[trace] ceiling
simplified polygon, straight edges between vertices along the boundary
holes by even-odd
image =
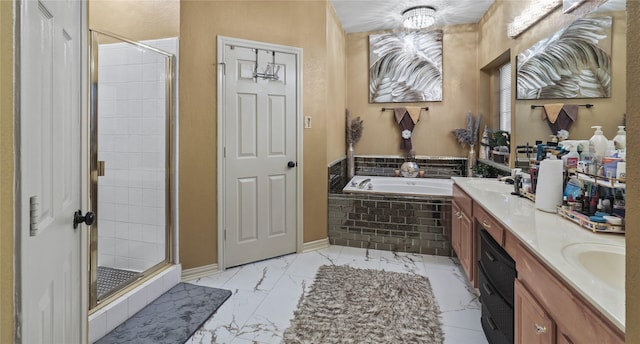
[[[419,5],[429,5],[436,9],[436,25],[441,26],[471,23],[477,23],[492,3],[493,0],[408,0],[330,0],[346,33],[398,29],[402,28],[402,12],[408,8]]]
[[[344,29],[347,33],[402,29],[402,12],[408,8],[420,5],[427,5],[436,8],[436,26],[442,27],[449,25],[477,23],[495,0],[330,0]],[[599,11],[610,11],[625,10],[626,0],[610,0],[599,8]]]

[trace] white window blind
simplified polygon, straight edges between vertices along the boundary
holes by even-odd
[[[499,94],[500,114],[500,129],[506,131],[511,131],[511,64],[510,62],[503,65],[499,68],[500,80]]]

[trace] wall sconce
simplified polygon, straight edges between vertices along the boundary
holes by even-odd
[[[549,13],[562,4],[562,0],[540,0],[531,3],[519,16],[514,18],[512,22],[508,25],[507,34],[509,38],[515,38],[525,31],[540,20]]]

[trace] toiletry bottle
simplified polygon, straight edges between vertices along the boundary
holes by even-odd
[[[582,201],[581,196],[577,196],[574,203],[574,209],[577,212],[581,212],[582,210]]]
[[[591,197],[589,208],[589,212],[588,214],[589,216],[594,215],[597,210],[597,205],[599,197],[597,191],[594,197]]]
[[[596,163],[600,163],[603,157],[605,157],[605,153],[607,148],[607,140],[602,131],[600,126],[592,126],[595,130],[594,135],[590,138],[589,143],[589,150],[590,154]]]
[[[615,149],[620,150],[626,149],[626,135],[625,126],[618,126],[618,130],[617,134],[614,138],[613,140],[615,145]]]
[[[589,212],[590,203],[589,200],[589,195],[587,190],[585,190],[582,199],[582,211],[580,211],[584,214],[588,214]]]
[[[578,163],[580,159],[580,154],[578,154],[577,149],[577,144],[574,144],[568,143],[563,145],[564,149],[569,149],[570,151],[569,153],[562,156],[562,159],[564,167],[568,170],[577,169]]]

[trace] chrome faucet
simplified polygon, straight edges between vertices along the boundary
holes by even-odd
[[[369,178],[365,179],[358,184],[358,188],[361,189],[363,189],[365,185],[371,181],[371,180],[372,179]]]

